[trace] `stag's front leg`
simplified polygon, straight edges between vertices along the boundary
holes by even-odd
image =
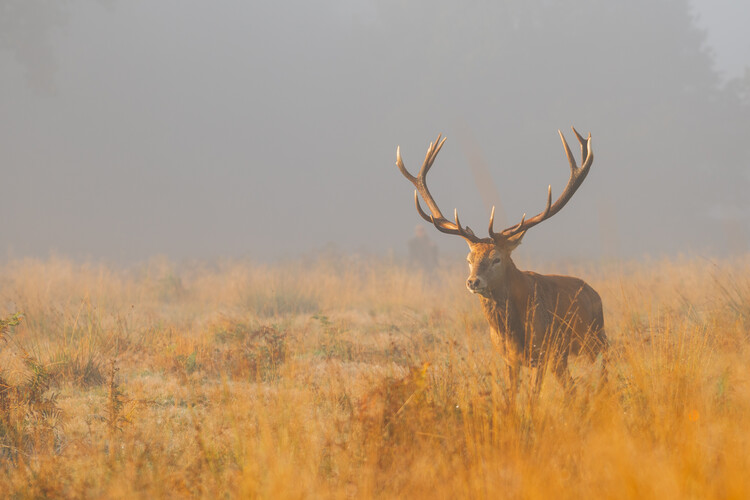
[[[600,384],[603,388],[607,384],[608,380],[608,352],[604,351],[602,354],[601,368],[600,377]]]
[[[555,353],[555,346],[551,344],[551,336],[546,333],[552,320],[548,315],[540,312],[538,306],[530,310],[532,315],[529,322],[533,326],[527,335],[527,340],[528,350],[527,354],[530,366],[535,365],[536,367],[534,379],[532,396],[536,399],[540,394],[550,359],[550,353]]]
[[[518,394],[520,382],[521,362],[520,356],[513,349],[506,349],[505,362],[506,364],[507,380],[506,405],[509,410],[515,407],[516,396]]]
[[[568,365],[568,354],[566,351],[564,354],[560,355],[558,359],[554,360],[553,369],[555,376],[563,387],[565,392],[566,399],[572,398],[575,394],[575,385],[574,380],[570,373]]]
[[[533,397],[536,399],[539,395],[541,391],[542,386],[544,377],[546,372],[547,364],[546,359],[539,359],[537,366],[534,380]]]

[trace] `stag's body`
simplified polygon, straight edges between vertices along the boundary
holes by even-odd
[[[593,362],[607,344],[604,328],[602,302],[597,292],[580,278],[556,275],[543,275],[529,271],[520,271],[507,254],[498,264],[502,268],[494,271],[495,277],[487,279],[487,286],[480,291],[474,290],[466,282],[470,290],[479,295],[481,306],[490,327],[492,341],[505,357],[511,384],[515,386],[519,380],[519,369],[521,365],[538,367],[536,379],[536,391],[540,389],[545,369],[550,366],[561,384],[568,390],[572,390],[573,384],[567,365],[569,354],[586,354]],[[482,255],[497,251],[494,245],[487,243],[473,252],[475,261],[482,262]]]
[[[535,391],[540,390],[545,370],[549,366],[567,391],[573,391],[573,381],[568,368],[568,355],[573,354],[586,354],[592,361],[607,348],[601,300],[596,291],[581,279],[569,276],[545,275],[519,270],[511,260],[511,253],[520,243],[527,229],[551,217],[565,205],[583,181],[593,161],[589,138],[585,140],[573,129],[580,143],[584,164],[577,167],[566,142],[560,133],[570,163],[571,177],[559,199],[552,205],[550,187],[546,210],[526,221],[525,214],[520,223],[495,234],[493,229],[494,207],[490,217],[489,238],[479,238],[467,227],[461,226],[456,210],[454,223],[444,218],[426,186],[426,175],[443,143],[439,140],[431,144],[419,175],[415,177],[408,174],[397,151],[397,164],[402,173],[416,186],[415,203],[419,214],[442,232],[462,236],[469,244],[470,252],[467,258],[470,268],[470,274],[466,284],[469,291],[480,296],[481,305],[490,327],[492,340],[504,355],[513,395],[518,385],[521,365],[537,367]],[[430,216],[420,206],[418,193],[429,206]],[[606,358],[602,358],[602,375],[606,376]]]

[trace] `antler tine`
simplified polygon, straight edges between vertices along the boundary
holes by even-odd
[[[579,134],[575,128],[571,126],[571,128],[575,135],[580,145],[581,149],[581,158],[584,159],[588,156],[587,145],[587,139],[585,139]],[[589,133],[589,137],[590,139],[590,135]]]
[[[415,187],[415,205],[418,213],[422,218],[431,223],[439,230],[444,233],[460,235],[469,242],[475,242],[480,241],[468,227],[464,228],[461,226],[456,212],[454,212],[456,222],[449,221],[444,217],[428,189],[426,182],[426,176],[433,164],[446,139],[440,133],[436,140],[430,144],[426,153],[424,161],[417,176],[411,175],[405,168],[400,152],[400,147],[397,148],[397,166],[401,172]],[[420,195],[427,205],[431,214],[429,215],[422,208],[419,201]]]
[[[406,169],[403,162],[400,152],[400,146],[397,146],[397,159],[396,163],[398,168],[405,177],[413,183],[416,182],[416,178],[409,173]]]
[[[457,210],[458,209],[454,208],[454,218],[458,233],[462,236],[467,239],[475,238],[473,231],[467,226],[462,226],[459,220]]]
[[[572,153],[562,132],[558,130],[570,167],[570,177],[566,186],[557,200],[553,204],[551,200],[551,184],[548,188],[547,204],[545,210],[537,215],[525,221],[525,215],[519,224],[508,228],[502,231],[501,235],[506,238],[513,236],[534,226],[551,217],[561,210],[572,197],[580,186],[587,175],[593,162],[593,152],[591,146],[591,134],[585,139],[573,128],[574,133],[581,146],[582,156],[582,165],[578,167]]]
[[[431,215],[428,220],[440,231],[447,234],[459,235],[469,241],[475,242],[479,240],[468,226],[464,228],[461,224],[457,213],[457,209],[454,209],[454,215],[455,223],[446,219],[438,219]]]
[[[561,139],[566,155],[568,159],[571,171],[571,175],[574,175],[578,167],[566,140],[561,132],[558,128],[558,133]]]
[[[586,140],[586,145],[587,153],[585,162],[580,169],[588,171],[593,162],[594,157],[593,156],[593,151],[591,145],[591,135],[590,132]],[[583,150],[583,144],[582,146],[582,152]]]
[[[526,217],[526,213],[524,213],[520,222],[516,225],[511,228],[510,227],[511,230],[510,234],[516,234],[521,228],[524,224]],[[502,232],[505,233],[505,231]]]
[[[496,233],[494,233],[494,223],[495,207],[493,204],[492,208],[489,222],[488,231],[490,238],[494,238]]]
[[[491,239],[497,241],[498,238],[503,238],[513,234],[525,223],[526,213],[523,214],[521,221],[516,225],[504,230],[499,233],[494,233],[494,224],[495,206],[493,206],[491,212],[488,230]],[[511,231],[511,233],[507,232]]]
[[[432,217],[424,212],[419,201],[418,192],[416,189],[414,192],[414,197],[416,208],[419,214],[422,218],[428,222],[433,222]]]
[[[422,166],[418,174],[418,178],[426,176],[427,172],[429,171],[431,162],[430,162],[436,143],[430,142],[429,146],[426,153]],[[438,140],[440,136],[439,133]]]
[[[461,230],[459,226],[452,222],[445,219],[438,219],[431,215],[430,219],[434,226],[440,231],[444,233],[449,234],[458,235],[468,239],[468,235]]]
[[[447,138],[441,138],[442,134],[439,134],[435,142],[430,144],[422,167],[419,176],[424,178],[431,168],[438,153],[442,147],[444,143]]]

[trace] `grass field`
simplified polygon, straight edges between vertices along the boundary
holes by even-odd
[[[554,377],[547,378],[539,398],[533,396],[527,379],[514,406],[505,405],[503,362],[493,350],[479,304],[464,288],[465,267],[449,264],[431,279],[381,258],[352,257],[303,259],[273,266],[240,261],[176,265],[160,258],[129,269],[60,259],[12,261],[0,266],[0,491],[12,498],[631,498],[750,498],[750,257],[718,262],[697,258],[586,266],[532,266],[535,270],[580,275],[602,295],[612,354],[609,384],[600,388],[597,366],[574,360],[577,395],[568,401]]]

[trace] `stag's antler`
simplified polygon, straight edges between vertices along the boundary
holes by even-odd
[[[396,164],[401,172],[416,188],[414,193],[416,209],[421,217],[427,221],[433,223],[436,228],[440,231],[449,234],[459,235],[468,241],[475,243],[480,240],[469,227],[462,227],[458,217],[457,210],[454,210],[454,216],[455,222],[445,219],[426,185],[426,176],[446,139],[441,139],[441,133],[434,143],[430,143],[425,159],[417,177],[411,175],[406,169],[403,163],[400,153],[400,147],[397,148],[397,159]],[[422,208],[419,202],[419,194],[428,205],[431,215],[428,215]]]
[[[547,203],[544,211],[527,220],[525,214],[518,224],[505,229],[499,233],[493,232],[494,206],[490,220],[489,231],[490,235],[494,240],[510,238],[526,231],[530,228],[548,219],[560,211],[572,197],[587,175],[593,162],[593,152],[591,146],[591,134],[585,139],[572,127],[571,127],[580,144],[583,163],[579,168],[563,135],[558,129],[569,163],[571,172],[568,183],[558,199],[552,205],[551,198],[551,184],[548,188]]]
[[[563,208],[581,185],[588,173],[593,162],[593,152],[591,146],[591,134],[585,139],[571,126],[581,146],[582,166],[578,166],[562,133],[558,130],[569,162],[571,171],[569,181],[560,196],[553,204],[551,194],[551,184],[548,188],[547,203],[544,211],[527,220],[525,214],[518,224],[507,228],[496,234],[493,229],[495,208],[493,207],[489,223],[489,234],[491,239],[498,243],[514,237],[520,237],[530,228],[553,216]],[[470,228],[461,226],[456,209],[454,212],[454,222],[445,218],[433,198],[426,185],[426,176],[445,141],[440,134],[436,141],[430,145],[419,173],[416,177],[411,175],[405,168],[400,153],[400,146],[397,150],[397,165],[402,174],[415,186],[415,205],[420,216],[427,221],[433,223],[438,230],[445,233],[458,235],[472,243],[490,240],[478,238]],[[431,214],[430,216],[423,210],[419,202],[420,195],[427,204]]]

